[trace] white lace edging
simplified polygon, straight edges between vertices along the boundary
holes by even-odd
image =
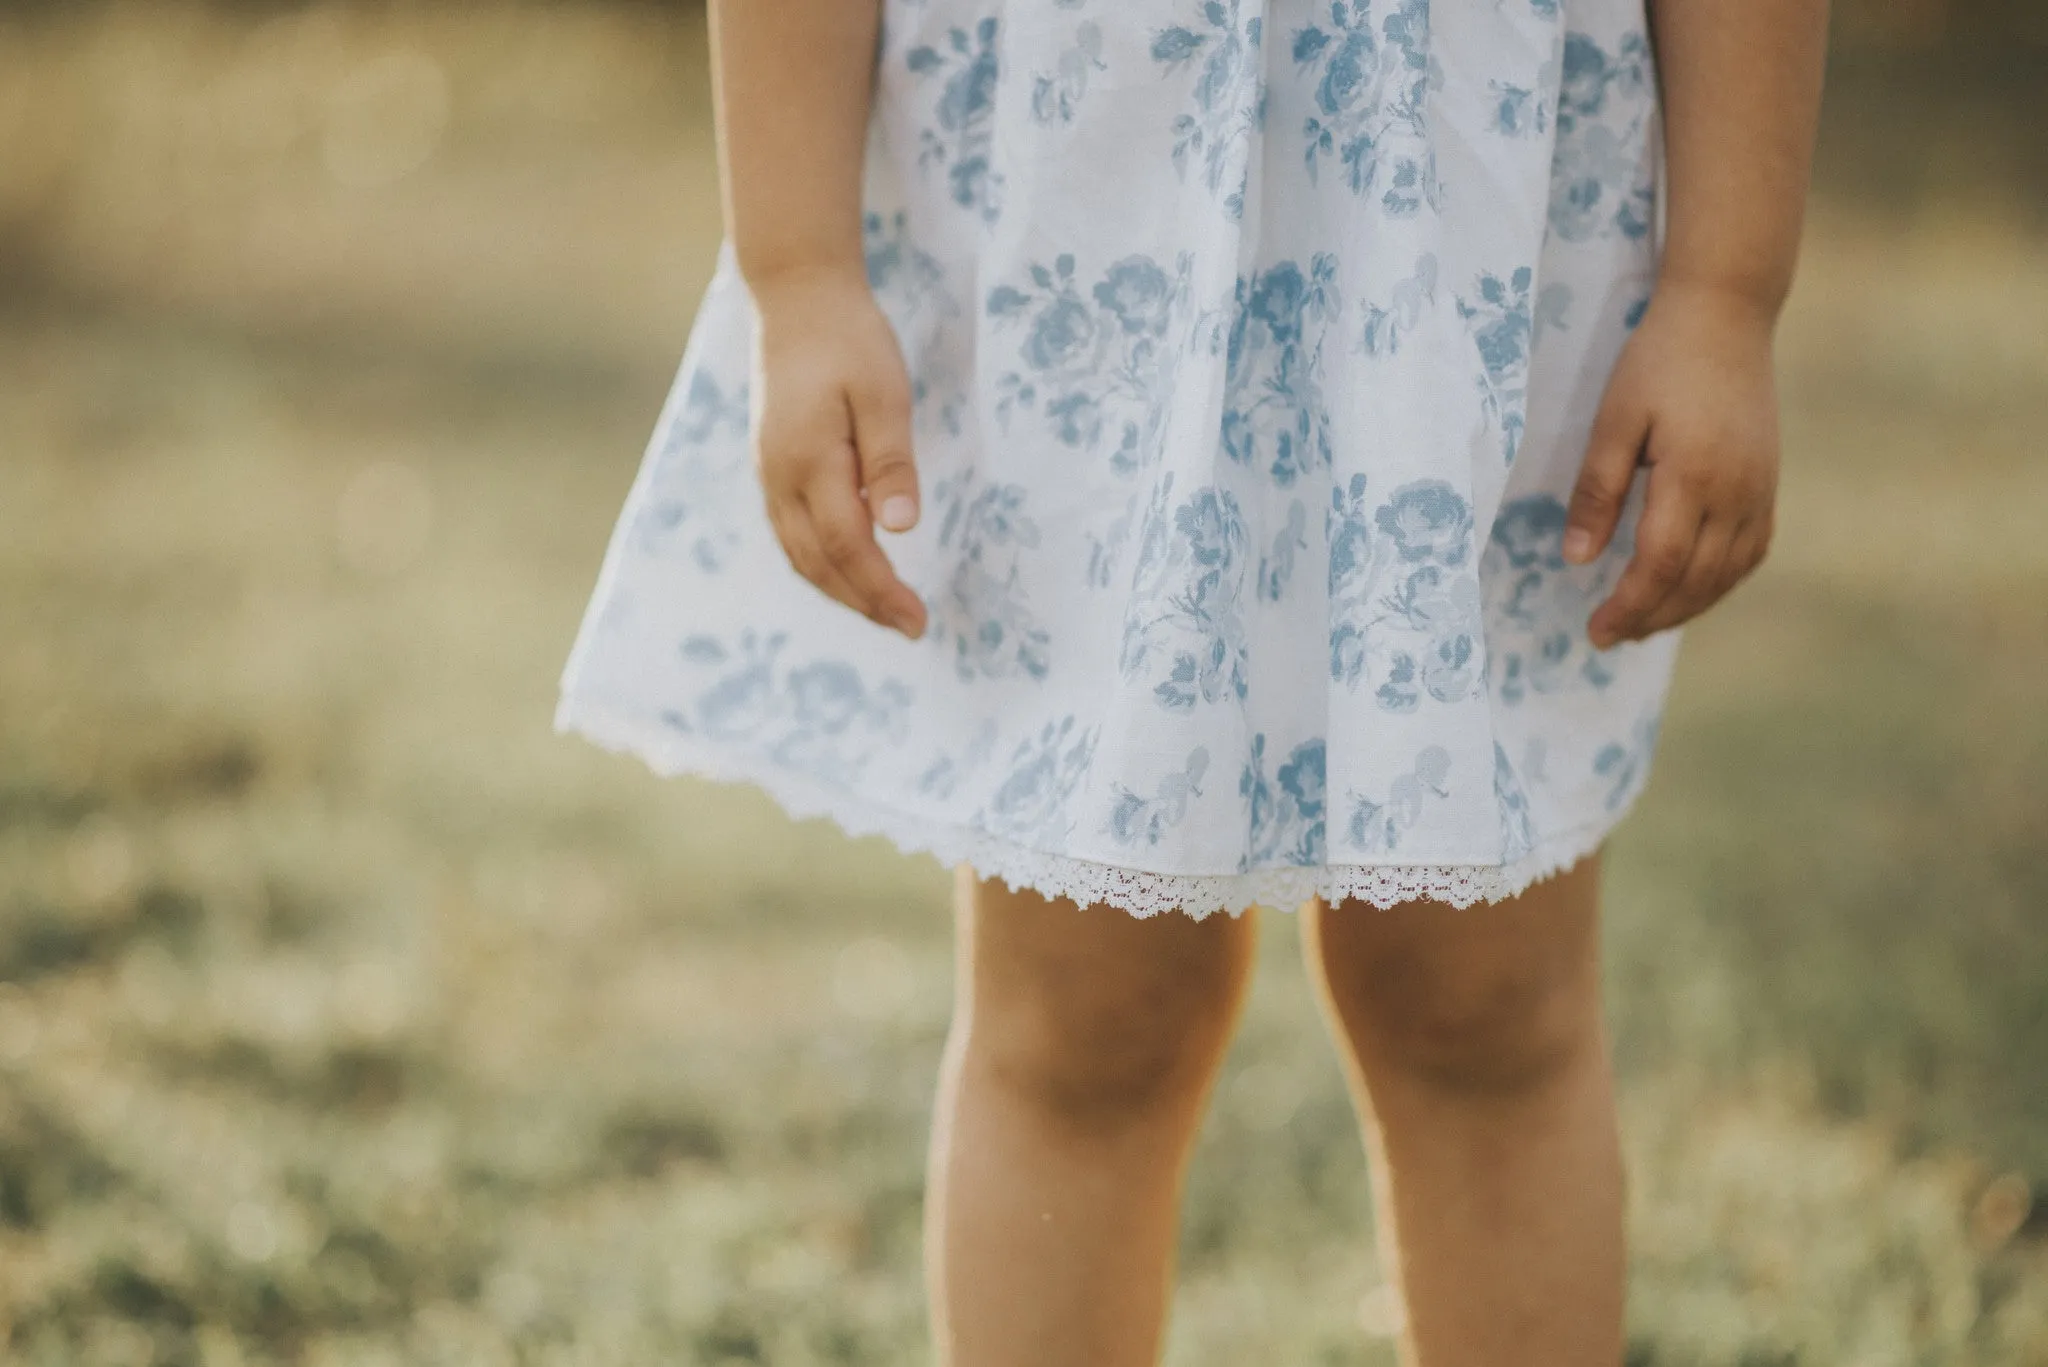
[[[705,743],[702,739],[651,729],[565,698],[554,716],[555,731],[577,734],[605,749],[637,757],[664,778],[686,775],[759,787],[793,819],[827,818],[851,837],[881,835],[906,854],[925,854],[950,867],[964,861],[983,877],[999,878],[1013,890],[1031,889],[1049,898],[1066,897],[1081,905],[1110,904],[1141,918],[1177,909],[1198,920],[1219,911],[1236,916],[1254,904],[1292,912],[1316,896],[1333,905],[1353,898],[1383,909],[1422,899],[1462,908],[1515,896],[1535,882],[1566,870],[1593,852],[1634,802],[1633,792],[1604,820],[1546,837],[1520,858],[1505,864],[1440,864],[1284,866],[1223,875],[1156,873],[1034,849],[973,827],[944,824],[888,809],[745,754]]]

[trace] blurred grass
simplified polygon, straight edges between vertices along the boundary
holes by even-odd
[[[548,730],[556,674],[709,266],[717,225],[698,19],[644,6],[201,8],[132,4],[0,14],[0,698],[0,1355],[11,1364],[894,1363],[924,1359],[916,1233],[925,1124],[948,1005],[947,877],[933,865],[780,817],[752,791],[660,780]],[[2048,1352],[2048,813],[2048,465],[2048,221],[2035,88],[2011,56],[1865,46],[1839,58],[1811,240],[1783,337],[1787,450],[1781,537],[1766,570],[1690,633],[1651,793],[1610,857],[1609,983],[1631,1163],[1634,1367],[2041,1363]],[[1192,1173],[1171,1363],[1391,1363],[1355,1130],[1282,913],[1268,913],[1259,981]]]

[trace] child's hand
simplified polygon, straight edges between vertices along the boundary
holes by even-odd
[[[896,335],[861,272],[819,271],[750,289],[759,322],[754,363],[755,456],[769,519],[792,566],[825,593],[875,621],[916,639],[925,627],[925,606],[918,594],[900,579],[874,536],[874,523],[899,532],[916,523],[919,487],[911,447],[911,386]]]
[[[1589,639],[1598,650],[1675,626],[1715,603],[1763,559],[1772,533],[1779,447],[1772,355],[1773,313],[1727,290],[1662,281],[1610,376],[1570,507],[1563,555],[1576,564],[1591,560],[1607,546],[1640,460],[1649,479],[1632,557],[1610,597],[1595,610],[1588,623]]]

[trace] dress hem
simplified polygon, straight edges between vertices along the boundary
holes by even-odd
[[[965,862],[983,877],[999,878],[1013,890],[1033,890],[1048,898],[1065,897],[1083,906],[1108,903],[1140,919],[1178,909],[1197,921],[1220,911],[1236,917],[1254,904],[1292,912],[1316,896],[1333,905],[1356,899],[1381,909],[1424,899],[1460,909],[1514,897],[1536,882],[1568,870],[1593,853],[1633,806],[1640,784],[1600,820],[1548,835],[1519,858],[1503,863],[1447,864],[1408,863],[1283,866],[1214,875],[1154,872],[1037,849],[975,827],[932,821],[817,782],[748,753],[631,721],[565,696],[554,715],[557,733],[575,734],[611,752],[635,756],[661,777],[691,776],[757,787],[795,821],[824,817],[852,838],[879,834],[905,854],[924,854],[949,867]]]

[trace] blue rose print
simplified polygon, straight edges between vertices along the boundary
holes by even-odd
[[[1326,824],[1325,811],[1326,745],[1320,737],[1297,744],[1270,778],[1265,773],[1266,735],[1260,732],[1253,737],[1250,754],[1238,785],[1247,805],[1248,845],[1239,865],[1240,870],[1278,865],[1316,865],[1326,859]]]
[[[1197,22],[1166,27],[1153,34],[1151,57],[1169,74],[1200,65],[1191,95],[1196,111],[1182,114],[1174,121],[1173,163],[1184,179],[1190,162],[1199,158],[1207,190],[1220,196],[1227,219],[1242,217],[1251,138],[1263,129],[1266,101],[1261,59],[1262,18],[1256,14],[1244,19],[1242,0],[1201,0]]]
[[[1655,110],[1653,65],[1646,34],[1633,31],[1622,38],[1611,53],[1585,33],[1566,35],[1551,175],[1550,228],[1567,242],[1614,235],[1635,239],[1645,238],[1652,230],[1655,188],[1651,162],[1643,153],[1645,125]]]
[[[1328,23],[1307,25],[1295,33],[1292,54],[1298,67],[1315,76],[1313,112],[1305,119],[1306,165],[1313,179],[1324,159],[1334,157],[1342,167],[1348,188],[1362,197],[1376,197],[1380,210],[1391,217],[1406,217],[1439,203],[1437,172],[1426,120],[1429,93],[1444,80],[1430,52],[1429,0],[1402,0],[1374,26],[1371,0],[1331,0]]]
[[[1043,680],[1050,666],[1050,634],[1032,611],[1023,584],[1023,561],[1040,543],[1038,526],[1024,511],[1028,491],[1018,483],[982,485],[976,469],[937,481],[930,499],[940,514],[939,546],[953,554],[952,569],[930,607],[927,639],[951,653],[961,681],[1019,676]]]
[[[863,243],[867,278],[879,305],[884,308],[905,344],[907,366],[911,373],[913,403],[920,416],[929,413],[946,432],[957,436],[961,431],[965,379],[952,359],[955,323],[965,312],[948,287],[945,268],[912,239],[903,210],[886,216],[870,210],[863,218]]]
[[[761,749],[778,765],[839,787],[856,783],[874,754],[901,744],[906,735],[912,690],[894,678],[870,686],[856,666],[844,660],[822,658],[789,668],[779,659],[790,638],[785,630],[763,636],[750,628],[740,633],[735,650],[707,634],[686,638],[680,654],[692,666],[723,669],[711,684],[697,693],[690,710],[671,710],[662,718],[670,728],[728,743],[743,742]]]
[[[1605,806],[1610,812],[1618,810],[1646,780],[1661,724],[1661,704],[1636,720],[1627,742],[1610,742],[1595,754],[1592,767],[1595,773],[1609,782],[1609,789],[1605,798]]]
[[[1227,346],[1225,410],[1222,419],[1224,451],[1233,461],[1264,472],[1277,486],[1290,486],[1304,474],[1328,470],[1332,461],[1328,416],[1322,389],[1324,336],[1342,309],[1336,286],[1338,263],[1333,253],[1317,253],[1306,271],[1293,261],[1284,261],[1237,281],[1235,306]]]
[[[1518,706],[1532,694],[1549,694],[1580,687],[1603,688],[1615,677],[1609,655],[1593,649],[1584,629],[1594,607],[1607,595],[1632,549],[1633,521],[1625,519],[1607,553],[1589,566],[1570,566],[1561,551],[1568,510],[1560,499],[1546,492],[1508,501],[1498,513],[1481,561],[1480,571],[1489,628],[1488,684],[1494,696],[1505,705]]]
[[[1029,267],[1030,290],[1003,283],[990,291],[984,308],[994,326],[1024,328],[1019,353],[1024,367],[997,375],[995,415],[1006,431],[1016,408],[1037,410],[1058,442],[1083,451],[1105,453],[1113,473],[1130,475],[1148,464],[1157,446],[1171,393],[1174,325],[1187,296],[1192,257],[1183,253],[1170,273],[1149,256],[1131,255],[1114,262],[1084,296],[1076,277],[1075,257],[1063,252],[1050,265],[1034,264]]]
[[[1440,702],[1458,702],[1471,694],[1483,671],[1479,586],[1470,560],[1474,524],[1469,503],[1447,480],[1411,480],[1374,507],[1362,473],[1333,491],[1325,525],[1330,547],[1330,666],[1332,678],[1354,688],[1370,685],[1381,708],[1394,712],[1413,712],[1425,694]]]
[[[1379,528],[1388,535],[1402,560],[1451,567],[1463,564],[1470,548],[1474,522],[1467,501],[1446,481],[1430,479],[1404,485],[1374,515]]]
[[[1154,699],[1169,709],[1189,710],[1199,702],[1242,701],[1248,689],[1247,641],[1242,613],[1248,566],[1246,529],[1236,498],[1228,490],[1206,485],[1176,504],[1173,499],[1174,472],[1166,471],[1156,487],[1143,530],[1125,618],[1119,668],[1126,680],[1151,679]]]
[[[740,541],[731,521],[717,515],[717,504],[730,484],[750,471],[745,440],[750,425],[747,382],[743,379],[728,387],[706,366],[690,376],[678,413],[666,429],[657,458],[663,477],[636,517],[631,536],[642,553],[658,557],[678,541],[699,569],[708,575],[723,572]]]
[[[1047,722],[1037,735],[1025,738],[1014,750],[1005,776],[974,819],[976,824],[1017,840],[1057,842],[1066,839],[1073,823],[1066,810],[1087,774],[1099,732],[1097,727],[1084,727],[1070,714],[1057,722]]]
[[[1532,304],[1533,271],[1524,265],[1503,277],[1490,272],[1480,274],[1472,294],[1457,297],[1457,311],[1467,324],[1481,363],[1479,382],[1485,410],[1501,433],[1504,464],[1513,464],[1526,423],[1526,388],[1532,350],[1539,332],[1546,327],[1563,327],[1572,294],[1564,285],[1548,285]]]
[[[1001,214],[1003,180],[992,164],[995,92],[1000,73],[998,18],[992,15],[981,18],[971,31],[957,26],[948,31],[944,47],[920,45],[904,54],[908,70],[920,78],[942,79],[929,124],[920,130],[919,166],[944,168],[953,201],[993,223]]]

